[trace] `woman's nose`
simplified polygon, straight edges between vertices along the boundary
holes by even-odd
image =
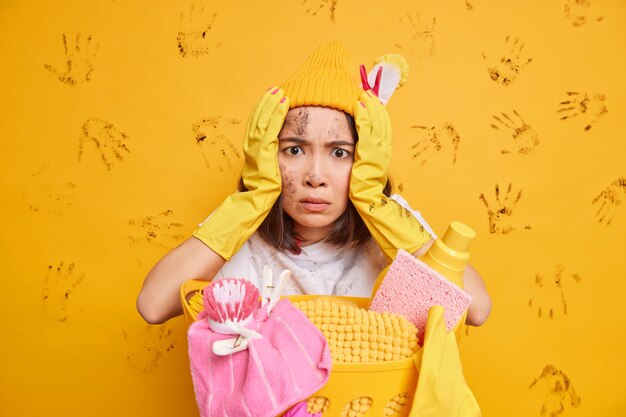
[[[320,158],[314,157],[309,161],[307,172],[304,177],[306,185],[314,188],[326,186],[327,184],[325,172],[326,172],[323,162]]]
[[[326,186],[326,184],[324,180],[317,174],[310,174],[306,179],[306,185],[307,185],[314,188]]]

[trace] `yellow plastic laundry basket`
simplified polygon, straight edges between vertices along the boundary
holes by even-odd
[[[370,363],[343,363],[333,362],[332,369],[328,382],[324,387],[312,396],[317,398],[326,403],[325,411],[321,414],[325,417],[345,416],[355,417],[367,412],[367,416],[407,417],[411,407],[412,397],[415,392],[418,374],[414,363],[421,361],[422,350],[420,349],[410,358],[401,360]],[[202,280],[188,280],[181,287],[181,299],[185,316],[190,325],[195,319],[195,313],[190,307],[188,300],[195,292],[203,289],[209,282]],[[339,297],[354,302],[363,308],[367,308],[370,300],[366,298]],[[298,295],[285,297],[293,301],[300,301],[314,298],[318,296]],[[399,403],[398,398],[402,399]]]

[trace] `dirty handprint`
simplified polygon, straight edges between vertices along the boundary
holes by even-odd
[[[581,402],[581,398],[576,392],[568,376],[562,371],[552,365],[548,364],[543,369],[539,377],[535,378],[529,387],[531,389],[539,385],[544,386],[547,391],[540,412],[540,417],[559,417],[565,410],[565,406],[568,402],[573,408],[577,408]]]
[[[72,182],[59,183],[49,182],[46,179],[46,171],[50,168],[50,164],[44,164],[38,171],[30,175],[23,189],[21,196],[28,206],[30,210],[39,213],[45,212],[57,215],[63,215],[66,211],[72,207],[75,196],[76,185]]]
[[[506,86],[515,80],[520,73],[528,64],[532,62],[532,58],[527,58],[522,55],[525,45],[516,36],[512,41],[510,35],[506,35],[503,51],[499,61],[488,64],[488,70],[490,78],[494,81]],[[482,54],[484,60],[487,61],[485,53]]]
[[[145,216],[129,220],[128,223],[131,228],[132,233],[128,235],[131,246],[141,242],[154,243],[168,248],[172,248],[179,244],[185,238],[181,231],[183,224],[179,222],[174,222],[169,218],[174,212],[168,209],[156,215],[149,216]]]
[[[560,116],[560,120],[566,120],[572,118],[579,118],[583,119],[584,124],[583,131],[589,131],[595,125],[608,113],[606,103],[606,96],[603,94],[592,94],[566,91],[567,98],[559,103],[559,108],[557,112]]]
[[[537,133],[532,128],[519,114],[515,109],[512,113],[516,116],[514,121],[510,116],[503,112],[498,115],[492,115],[493,120],[491,124],[491,127],[496,130],[508,133],[513,140],[513,148],[500,149],[502,154],[507,154],[513,152],[511,151],[524,155],[526,155],[533,151],[540,143]]]
[[[125,156],[130,153],[126,143],[129,139],[127,134],[119,130],[111,123],[105,120],[98,118],[90,118],[81,126],[82,134],[79,140],[79,146],[78,161],[82,160],[85,141],[92,143],[100,154],[100,158],[109,171],[115,163],[123,161]]]
[[[547,317],[553,320],[559,312],[564,315],[568,315],[568,306],[565,295],[564,288],[565,281],[570,281],[578,285],[582,280],[581,276],[577,273],[564,274],[564,265],[556,265],[554,272],[549,279],[543,274],[537,273],[534,282],[537,295],[531,297],[528,302],[528,306],[533,309],[536,309],[538,318]],[[556,305],[560,305],[557,309]]]
[[[178,32],[177,39],[179,52],[182,57],[192,57],[196,58],[208,54],[215,48],[221,47],[224,44],[220,41],[215,41],[211,32],[217,18],[217,13],[206,11],[202,5],[198,10],[192,4],[187,15],[183,12],[180,14],[182,30]]]
[[[338,0],[303,0],[302,3],[306,8],[305,13],[311,16],[315,16],[324,9],[328,8],[330,22],[335,22],[335,13],[337,5]]]
[[[94,42],[91,34],[87,35],[85,41],[81,40],[81,33],[77,33],[75,37],[74,44],[68,47],[68,42],[66,34],[62,35],[64,49],[66,60],[64,69],[58,69],[46,63],[44,67],[56,75],[59,81],[71,86],[90,81],[94,68],[94,63],[99,44]]]
[[[593,199],[592,204],[598,207],[595,216],[599,224],[605,222],[608,227],[613,220],[616,211],[624,198],[626,198],[626,177],[619,177],[613,181],[610,185],[603,190]]]
[[[42,309],[45,315],[59,322],[64,322],[69,318],[68,306],[74,292],[84,279],[86,274],[75,272],[75,265],[73,262],[66,265],[63,260],[56,267],[49,265],[43,282],[42,299]]]
[[[135,336],[131,342],[127,333],[124,329],[122,333],[124,340],[131,350],[126,356],[129,366],[143,373],[151,373],[159,364],[164,355],[173,350],[177,342],[174,337],[174,330],[172,326],[167,324],[157,326],[153,325],[146,325],[144,333]]]
[[[452,165],[456,163],[457,153],[461,138],[457,130],[451,124],[446,122],[438,126],[430,126],[432,127],[414,125],[410,127],[416,130],[419,138],[417,142],[411,146],[412,158],[417,160],[421,167],[432,157],[439,152],[446,152],[451,154]]]
[[[508,224],[515,208],[519,202],[522,196],[522,190],[520,189],[517,195],[512,194],[512,184],[509,184],[506,193],[502,199],[500,197],[500,189],[498,184],[495,185],[495,204],[491,206],[483,192],[480,194],[479,198],[484,204],[487,210],[487,214],[489,226],[489,232],[492,234],[507,234],[517,229],[515,226]],[[532,228],[529,224],[524,227],[527,231]]]
[[[605,17],[594,17],[590,18],[590,11],[589,13],[590,6],[595,2],[592,0],[565,0],[564,9],[564,14],[567,19],[571,21],[572,25],[576,27],[582,26],[591,20],[602,21]]]
[[[432,18],[432,21],[425,24],[420,21],[420,16],[418,12],[410,13],[408,11],[404,17],[399,18],[401,28],[403,29],[404,35],[403,39],[395,44],[396,47],[408,55],[417,58],[426,58],[435,54],[435,42],[434,31],[436,23],[436,18]]]
[[[211,116],[193,124],[192,128],[196,142],[202,149],[207,168],[211,169],[216,168],[222,173],[226,172],[232,173],[238,168],[238,164],[242,159],[240,152],[224,132],[230,130],[229,135],[234,135],[241,122],[239,119],[230,119],[219,116]]]

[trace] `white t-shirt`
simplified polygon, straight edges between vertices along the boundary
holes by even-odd
[[[303,247],[300,254],[282,253],[273,248],[255,233],[217,274],[215,279],[230,278],[245,278],[261,289],[264,264],[272,267],[275,280],[284,269],[290,269],[292,275],[285,288],[283,295],[300,294],[322,294],[345,295],[360,297],[370,297],[375,280],[382,269],[386,266],[386,262],[380,250],[372,239],[358,248],[350,248],[343,251],[331,244],[320,242]]]
[[[254,233],[236,254],[220,269],[214,280],[226,278],[244,278],[253,283],[260,289],[262,285],[263,268],[265,264],[272,267],[275,280],[285,268],[293,273],[283,293],[284,295],[301,294],[317,294],[362,297],[370,297],[376,279],[387,264],[382,252],[373,239],[357,248],[347,248],[343,251],[332,244],[320,242],[302,248],[302,252],[298,254],[279,252],[264,241],[258,234]],[[411,212],[435,239],[435,234],[419,212],[411,209],[403,198],[394,194],[392,198]]]

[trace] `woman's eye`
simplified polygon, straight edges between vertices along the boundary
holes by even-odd
[[[339,149],[335,149],[332,151],[332,155],[337,158],[345,158],[349,157],[350,153],[347,151],[343,149],[337,148]]]
[[[302,150],[299,146],[291,146],[286,149],[286,151],[289,155],[293,155],[294,156],[302,154],[303,151]]]

